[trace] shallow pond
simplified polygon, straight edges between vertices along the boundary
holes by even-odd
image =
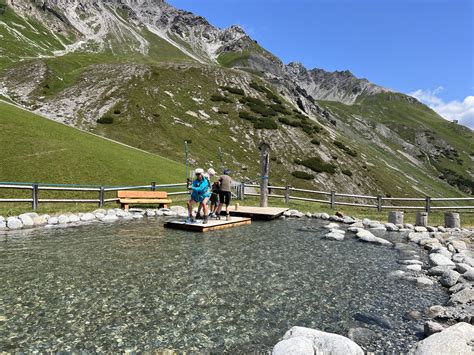
[[[422,310],[427,306],[444,302],[448,294],[438,285],[422,288],[409,282],[390,278],[387,273],[398,268],[398,252],[392,248],[357,242],[349,232],[344,241],[331,241],[320,237],[327,231],[322,229],[323,223],[313,219],[258,222],[238,228],[201,234],[163,229],[163,219],[145,219],[138,221],[120,222],[113,224],[94,224],[64,229],[30,231],[0,236],[0,351],[66,351],[77,350],[111,352],[130,350],[161,350],[165,349],[245,352],[270,350],[291,326],[300,325],[346,335],[350,327],[364,326],[374,330],[378,336],[363,348],[374,351],[406,351],[419,339],[415,336],[424,321],[406,321],[401,317],[409,310]],[[393,330],[361,323],[353,317],[359,312],[383,316],[392,323]],[[302,231],[302,227],[316,227],[317,231]],[[401,238],[393,233],[389,238]]]

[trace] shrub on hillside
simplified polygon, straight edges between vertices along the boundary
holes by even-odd
[[[121,114],[121,110],[119,109],[115,109],[114,112],[114,114],[118,115]]]
[[[272,119],[270,118],[261,118],[263,119],[258,119],[258,120],[254,122],[254,128],[257,129],[277,129],[278,127],[277,123]]]
[[[246,120],[254,122],[258,120],[248,112],[244,111],[241,112],[239,112],[239,117]]]
[[[333,141],[334,145],[342,150],[349,155],[355,157],[357,157],[357,152],[353,150],[348,147],[343,143],[339,141]]]
[[[266,117],[272,116],[276,116],[276,112],[272,109],[267,107],[251,103],[247,105],[252,111]]]
[[[301,122],[297,120],[294,120],[290,118],[286,117],[281,117],[277,119],[282,123],[289,126],[295,127],[299,127],[301,126]]]
[[[220,102],[233,103],[233,100],[225,96],[218,94],[212,94],[210,99],[214,102]]]
[[[112,124],[114,122],[114,118],[112,116],[108,115],[105,115],[103,116],[97,120],[97,123],[102,124]]]
[[[302,171],[293,171],[292,174],[294,177],[305,180],[310,180],[314,179],[315,176],[312,174]]]
[[[320,157],[310,157],[312,158],[308,158],[301,161],[301,165],[302,165],[318,173],[327,172],[325,173],[333,174],[336,172],[336,168],[333,164],[324,162]]]
[[[235,94],[239,95],[244,96],[245,94],[244,90],[243,90],[239,88],[224,86],[222,86],[221,89],[225,90],[233,94]]]
[[[351,177],[353,175],[352,171],[351,171],[347,169],[342,169],[342,173],[347,176]]]
[[[312,144],[317,145],[319,146],[320,144],[320,140],[316,138],[313,138],[311,141]]]
[[[230,113],[228,112],[230,111],[222,109],[218,109],[217,113],[222,114],[226,114],[226,115]]]
[[[260,91],[258,92],[264,93],[266,88],[262,86],[255,82],[252,82],[248,85],[255,90]]]

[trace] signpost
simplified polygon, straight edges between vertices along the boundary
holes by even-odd
[[[260,159],[261,167],[261,171],[260,194],[260,207],[268,207],[268,190],[269,168],[269,160],[270,162],[269,151],[270,147],[267,143],[262,141],[259,146],[260,151],[261,155]]]

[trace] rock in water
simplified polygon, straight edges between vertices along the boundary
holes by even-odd
[[[34,226],[34,221],[32,217],[28,214],[20,214],[18,218],[20,219],[24,227],[30,227]]]
[[[436,322],[430,321],[429,321],[424,324],[424,333],[427,337],[432,335],[433,334],[443,331],[445,328],[440,324]]]
[[[301,354],[333,354],[356,355],[363,355],[364,353],[361,347],[351,340],[343,336],[336,334],[324,332],[314,329],[295,326],[286,332],[283,338],[284,340],[288,340],[298,338],[298,342],[307,349],[307,343],[302,340],[302,338],[309,340],[313,348],[313,352],[301,352]],[[292,347],[283,347],[279,342],[273,349],[273,354],[277,355],[286,354],[300,354],[300,352],[291,352],[291,351]],[[278,352],[289,348],[290,352]]]
[[[468,287],[452,295],[447,304],[449,306],[453,306],[465,304],[469,303],[474,301],[474,290],[470,287]]]
[[[447,270],[441,275],[440,282],[443,286],[448,287],[450,287],[456,284],[460,276],[461,275],[457,272],[453,270]]]
[[[429,261],[432,266],[454,266],[455,264],[447,257],[441,254],[435,253],[431,253],[429,256]]]
[[[22,228],[22,223],[20,219],[13,217],[9,217],[7,218],[7,222],[6,224],[8,228],[13,230],[14,229],[18,229]]]
[[[357,313],[354,315],[354,319],[361,322],[368,324],[373,324],[381,327],[387,329],[392,329],[393,327],[390,321],[387,319],[383,317],[374,314],[368,313]]]
[[[367,328],[359,327],[357,328],[350,328],[348,333],[348,337],[352,340],[358,344],[362,344],[363,345],[369,344],[377,335],[373,330]]]
[[[462,323],[458,323],[438,333],[432,335],[416,344],[415,349],[410,353],[418,355],[433,355],[440,354],[438,355],[457,354],[473,354],[471,345],[474,340],[474,326],[463,322]]]

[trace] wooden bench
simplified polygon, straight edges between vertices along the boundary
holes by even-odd
[[[168,204],[172,204],[172,200],[168,198],[167,192],[161,191],[118,191],[117,196],[122,209],[129,210],[129,204],[157,204],[161,207],[167,208]]]

